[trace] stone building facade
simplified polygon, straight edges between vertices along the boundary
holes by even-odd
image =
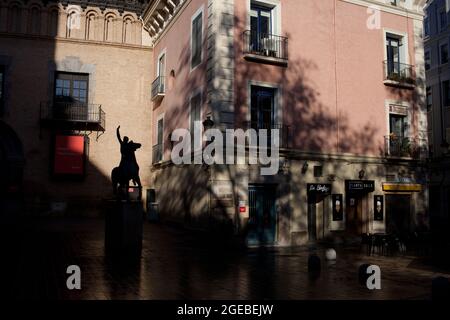
[[[0,59],[2,86],[1,108],[2,190],[11,193],[22,191],[30,213],[96,214],[102,199],[110,197],[112,192],[110,177],[111,170],[120,162],[119,144],[116,137],[116,127],[121,125],[122,134],[142,144],[142,149],[137,152],[144,188],[148,188],[150,183],[149,170],[151,163],[151,108],[150,91],[152,68],[152,49],[149,35],[143,28],[140,16],[147,2],[135,1],[2,1],[0,3]]]
[[[281,0],[191,0],[179,1],[152,1],[142,17],[154,45],[153,120],[153,182],[159,214],[162,219],[181,222],[188,226],[209,229],[227,224],[231,232],[244,236],[249,245],[294,245],[331,238],[350,238],[365,233],[387,232],[406,233],[428,224],[426,159],[427,155],[427,125],[425,99],[425,74],[423,54],[423,1],[370,1],[348,0],[310,1]],[[278,129],[281,135],[280,166],[276,175],[261,176],[260,165],[243,164],[231,165],[173,165],[171,154],[176,143],[170,136],[176,128],[192,128],[194,120],[203,122],[205,130],[211,126],[223,132],[227,129]]]

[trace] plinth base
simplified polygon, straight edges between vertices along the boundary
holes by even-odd
[[[131,260],[139,260],[141,256],[143,232],[143,210],[142,203],[138,201],[104,200],[105,220],[105,253],[108,258],[115,258]]]

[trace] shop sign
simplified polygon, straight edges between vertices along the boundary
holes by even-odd
[[[403,183],[384,183],[383,186],[383,191],[388,192],[420,192],[423,190],[423,186],[421,184],[417,184],[409,183],[411,184]]]
[[[330,195],[331,193],[331,184],[308,184],[307,187],[308,194],[326,195]]]
[[[346,183],[346,191],[349,193],[367,193],[374,192],[375,190],[375,181],[363,180],[347,180]]]

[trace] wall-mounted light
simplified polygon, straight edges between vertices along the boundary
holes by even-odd
[[[211,118],[211,116],[207,116],[207,119],[203,121],[203,126],[205,131],[213,128],[214,126],[214,122]]]
[[[360,172],[359,170],[359,178],[360,180],[364,179],[364,178],[366,174],[365,170],[361,170]]]
[[[301,169],[302,174],[305,174],[307,172],[309,165],[307,161],[305,161],[302,167],[302,171]]]

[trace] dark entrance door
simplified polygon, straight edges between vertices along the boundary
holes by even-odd
[[[276,237],[276,223],[277,223],[275,206],[276,196],[276,187],[272,185],[254,185],[249,187],[249,226],[248,245],[258,245],[271,244],[275,243]]]
[[[347,197],[347,202],[346,206],[347,210],[347,217],[346,221],[347,226],[347,230],[352,234],[358,235],[364,232],[363,217],[363,198],[361,195],[353,194],[349,194]]]
[[[407,233],[410,231],[411,205],[411,195],[386,195],[386,231],[389,233]]]
[[[307,184],[308,206],[308,237],[310,241],[320,240],[324,238],[327,231],[327,225],[328,207],[326,203],[326,199],[331,195],[331,188],[332,188],[330,184]]]

